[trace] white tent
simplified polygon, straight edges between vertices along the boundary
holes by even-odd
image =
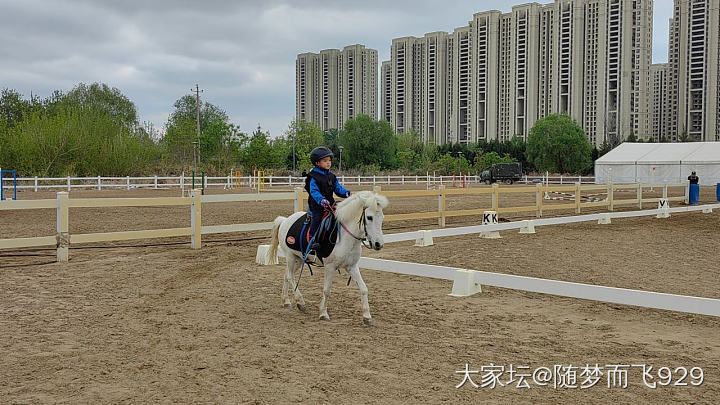
[[[697,150],[702,145],[698,143],[660,143],[648,153],[637,160],[636,164],[637,170],[636,182],[650,184],[679,184],[690,175],[690,171],[683,177],[681,167],[682,159]],[[720,165],[720,156],[718,156],[718,162]]]
[[[632,183],[636,182],[637,174],[636,162],[645,155],[655,148],[659,144],[645,143],[628,143],[626,142],[613,149],[595,161],[595,176],[597,184],[605,184],[610,182],[619,183]]]
[[[696,171],[700,179],[700,185],[715,185],[720,182],[720,142],[705,142],[703,147],[699,148],[689,155],[682,159],[682,173],[685,174],[685,180],[691,171]]]
[[[611,181],[615,183],[630,183],[677,184],[685,181],[692,171],[696,171],[702,185],[714,185],[720,182],[720,142],[666,143],[626,143],[620,145],[600,158],[595,163],[596,184],[604,184]]]

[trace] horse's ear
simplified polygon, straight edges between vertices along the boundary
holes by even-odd
[[[375,194],[376,200],[380,208],[383,209],[387,207],[389,203],[388,199],[384,196],[379,194]]]

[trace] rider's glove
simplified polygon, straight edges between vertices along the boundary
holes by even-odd
[[[321,206],[326,209],[330,207],[330,202],[326,199],[322,199],[320,203]]]

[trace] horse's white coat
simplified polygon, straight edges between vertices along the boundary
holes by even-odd
[[[337,270],[345,269],[358,286],[361,296],[362,311],[365,324],[372,324],[368,300],[368,289],[362,278],[358,265],[362,250],[362,242],[351,235],[347,231],[360,238],[366,238],[371,247],[377,250],[381,249],[384,243],[382,230],[383,210],[388,204],[388,200],[384,196],[368,191],[362,191],[337,204],[336,217],[347,229],[340,227],[339,239],[330,256],[324,259],[325,281],[320,306],[320,319],[329,320],[327,309],[327,303],[333,278]],[[303,262],[301,252],[290,249],[284,242],[288,232],[293,223],[306,213],[298,211],[289,217],[278,216],[274,222],[271,245],[267,253],[267,261],[271,263],[276,262],[278,249],[282,251],[287,261],[282,293],[283,306],[291,307],[291,302],[288,290],[292,289],[297,307],[303,312],[305,308],[305,301],[295,283],[295,272],[301,268]],[[365,215],[366,227],[361,228],[361,218]]]

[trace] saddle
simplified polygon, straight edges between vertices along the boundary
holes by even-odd
[[[336,218],[328,212],[323,213],[323,220],[318,228],[317,241],[321,246],[316,253],[319,258],[326,258],[331,254],[337,241],[338,232],[337,230],[338,226]],[[308,214],[305,214],[296,220],[290,228],[287,234],[285,242],[290,249],[298,251],[304,254],[308,249],[313,235],[310,235],[310,223]]]

